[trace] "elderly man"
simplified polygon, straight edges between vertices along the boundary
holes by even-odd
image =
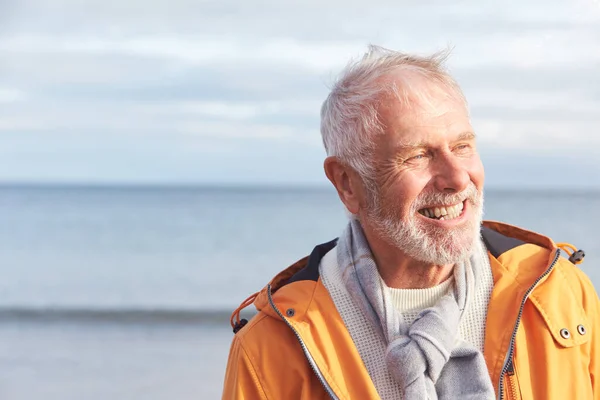
[[[321,113],[321,131],[327,154],[324,169],[351,218],[339,238],[316,247],[311,254],[278,274],[262,291],[250,297],[240,308],[253,303],[260,312],[248,322],[239,319],[239,308],[232,318],[235,333],[227,367],[223,399],[585,399],[600,398],[599,301],[591,282],[574,264],[582,260],[582,252],[563,244],[569,258],[561,257],[560,247],[547,237],[501,223],[482,222],[484,172],[465,99],[457,83],[443,69],[443,56],[418,57],[374,47],[361,59],[347,67],[325,101]]]

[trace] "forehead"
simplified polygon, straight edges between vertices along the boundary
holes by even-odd
[[[381,138],[386,141],[409,141],[413,140],[423,141],[428,136],[451,136],[472,130],[468,110],[464,101],[458,93],[448,88],[425,81],[411,82],[409,91],[396,90],[395,94],[390,94],[381,99],[378,109],[379,118],[385,133]]]

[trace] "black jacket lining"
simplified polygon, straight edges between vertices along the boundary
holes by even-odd
[[[486,227],[482,227],[481,232],[482,238],[489,252],[496,258],[500,257],[504,253],[526,243],[526,242],[513,238],[506,236],[491,229]]]
[[[319,277],[319,266],[322,258],[332,249],[337,245],[337,238],[326,243],[316,246],[310,255],[307,264],[304,268],[299,271],[288,280],[287,284],[298,281],[308,280],[317,281]]]

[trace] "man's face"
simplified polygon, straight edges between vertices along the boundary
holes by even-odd
[[[446,96],[440,89],[423,84],[422,88],[428,95],[425,101],[414,99],[414,105],[407,110],[395,99],[387,101],[379,110],[385,134],[377,136],[374,164],[377,172],[373,185],[377,190],[366,197],[366,209],[361,211],[361,219],[372,227],[384,240],[398,248],[411,258],[424,262],[442,265],[455,263],[468,257],[478,236],[482,218],[484,169],[476,149],[473,131],[465,105],[460,100]]]

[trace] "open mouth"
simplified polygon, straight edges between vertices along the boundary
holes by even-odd
[[[439,220],[451,220],[460,217],[463,211],[464,207],[464,201],[455,205],[445,206],[439,206],[427,208],[420,209],[418,212],[422,215],[429,218]]]

